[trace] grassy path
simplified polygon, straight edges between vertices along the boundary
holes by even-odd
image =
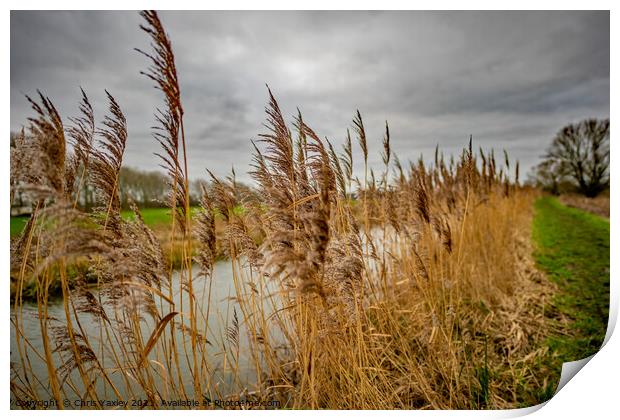
[[[551,362],[559,369],[563,362],[581,359],[594,354],[600,347],[606,334],[609,307],[610,225],[608,220],[589,213],[562,205],[557,199],[550,197],[543,197],[536,202],[533,229],[533,236],[536,246],[535,259],[540,269],[547,273],[548,277],[559,286],[559,291],[549,308],[549,314],[569,319],[568,328],[564,328],[564,333],[548,337],[547,342],[553,356]]]

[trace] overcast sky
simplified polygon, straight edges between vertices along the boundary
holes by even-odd
[[[161,18],[173,42],[184,104],[190,178],[205,177],[205,167],[222,176],[234,165],[239,178],[246,180],[251,157],[250,140],[262,134],[268,83],[287,117],[293,117],[298,106],[310,128],[340,146],[357,108],[361,111],[371,142],[371,163],[380,168],[380,151],[385,119],[389,122],[393,149],[403,162],[417,159],[421,152],[429,160],[437,143],[447,154],[460,152],[472,133],[476,147],[507,149],[512,158],[520,159],[524,172],[536,163],[554,134],[564,125],[587,117],[609,117],[609,12],[534,12],[160,12]],[[162,96],[140,72],[148,63],[133,48],[148,49],[148,38],[137,28],[141,21],[137,12],[11,12],[11,130],[18,130],[32,114],[23,94],[34,95],[38,88],[51,98],[65,119],[76,115],[81,85],[93,102],[98,122],[106,111],[104,89],[110,90],[127,115],[129,135],[124,164],[144,169],[156,169],[160,161],[152,153],[159,151],[151,134],[155,108],[162,105]]]

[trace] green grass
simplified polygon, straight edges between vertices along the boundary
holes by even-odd
[[[143,218],[146,224],[151,227],[169,224],[171,223],[171,212],[169,208],[144,208],[140,210]],[[28,221],[29,216],[16,216],[10,218],[10,235],[13,237],[20,234]],[[124,219],[129,220],[133,219],[135,214],[130,210],[122,210],[121,214]],[[197,207],[192,207],[191,211],[193,215],[197,210]]]
[[[535,216],[533,226],[533,236],[536,246],[535,258],[539,268],[546,272],[548,277],[560,287],[553,301],[546,310],[551,318],[562,315],[570,320],[566,333],[548,336],[547,343],[551,351],[551,363],[559,370],[561,363],[585,358],[598,351],[604,339],[607,327],[609,302],[610,232],[609,221],[593,214],[562,205],[555,197],[542,197],[535,204]],[[549,389],[543,393],[549,394]]]
[[[169,208],[145,208],[140,210],[141,213],[146,225],[150,226],[163,225],[171,223],[171,212]],[[131,210],[124,210],[120,213],[124,219],[129,220],[133,219],[134,215]],[[245,209],[241,205],[235,207],[233,211],[236,214],[240,215],[244,213]],[[199,211],[199,207],[195,206],[190,209],[192,217]],[[216,217],[221,217],[220,215],[216,213]]]
[[[10,236],[13,237],[20,234],[24,228],[29,218],[28,216],[17,216],[13,217],[10,217]]]
[[[140,210],[145,223],[148,226],[153,226],[171,223],[171,210],[168,208],[145,208]],[[135,217],[133,211],[129,210],[121,210],[121,216],[127,220],[131,220]]]
[[[152,227],[157,225],[168,224],[171,222],[171,213],[169,208],[146,208],[141,210],[142,215],[146,224]],[[10,218],[10,233],[11,237],[19,235],[24,228],[30,216],[16,216]],[[120,213],[124,219],[129,220],[133,219],[134,215],[131,210],[124,210]]]
[[[147,226],[152,227],[170,224],[171,222],[171,212],[169,208],[144,208],[140,210],[143,218]],[[10,218],[10,233],[11,237],[19,235],[22,231],[28,220],[29,216],[16,216]],[[121,214],[124,219],[129,220],[133,219],[135,214],[130,210],[122,210]],[[241,206],[237,206],[234,210],[234,213],[240,215],[244,213],[245,209]],[[198,207],[192,207],[191,210],[192,215],[196,214]]]

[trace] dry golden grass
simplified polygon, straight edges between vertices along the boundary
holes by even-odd
[[[298,114],[290,130],[271,91],[267,111],[267,131],[255,147],[253,176],[260,191],[261,200],[239,198],[234,177],[212,180],[213,189],[204,195],[198,219],[189,218],[188,179],[181,99],[171,44],[155,12],[144,12],[145,30],[153,41],[154,53],[146,53],[152,64],[147,74],[165,94],[165,110],[158,114],[158,138],[171,186],[170,206],[175,216],[169,232],[156,235],[138,217],[131,222],[120,218],[117,185],[126,136],[124,115],[110,94],[110,114],[94,145],[88,138],[89,107],[72,131],[84,137],[66,158],[62,121],[47,98],[32,103],[37,114],[14,154],[29,159],[36,151],[47,165],[27,173],[12,171],[12,185],[36,196],[32,220],[12,245],[11,270],[18,281],[12,316],[18,362],[12,364],[11,397],[22,401],[53,398],[61,408],[76,395],[96,401],[106,398],[143,401],[148,407],[163,408],[170,399],[233,398],[256,401],[278,400],[283,408],[507,408],[536,402],[523,389],[540,388],[548,372],[534,362],[545,352],[540,340],[547,334],[543,302],[554,290],[534,269],[529,246],[532,201],[537,194],[509,180],[509,158],[501,168],[492,153],[475,155],[470,144],[458,159],[447,162],[438,152],[430,169],[421,160],[404,169],[391,149],[387,124],[382,155],[384,166],[378,176],[368,165],[368,141],[359,111],[352,122],[364,161],[364,179],[353,179],[353,143],[349,135],[342,154],[316,134]],[[228,257],[234,293],[223,311],[216,301],[213,273],[214,256],[222,252]],[[26,282],[36,282],[40,348],[31,344],[24,328],[25,309],[20,289]],[[75,188],[86,176],[97,188],[102,206],[98,213],[85,214],[75,207]],[[88,260],[89,274],[97,276],[98,288],[86,289],[80,276],[68,276],[67,265],[75,259]],[[49,316],[49,288],[56,277],[61,280],[63,317]],[[180,270],[173,271],[159,242],[163,234],[179,251]],[[223,224],[216,229],[214,211],[223,216]],[[32,366],[38,362],[47,367],[44,375]],[[85,326],[96,323],[95,334]]]
[[[560,197],[560,201],[565,205],[587,211],[609,219],[610,215],[610,198],[609,194],[602,193],[594,198],[590,198],[577,194],[564,194]]]

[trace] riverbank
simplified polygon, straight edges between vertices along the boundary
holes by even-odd
[[[182,264],[183,243],[178,238],[172,239],[171,234],[171,212],[169,208],[145,208],[140,210],[144,223],[151,229],[161,245],[165,261],[168,265],[167,270],[181,269]],[[67,268],[67,274],[70,279],[80,276],[87,284],[93,286],[97,284],[97,278],[88,271],[89,261],[77,261]],[[10,222],[11,241],[19,237],[31,216],[12,216]],[[215,228],[218,246],[217,247],[218,252],[215,256],[215,262],[227,259],[219,245],[219,238],[223,238],[224,222],[217,214],[215,220]],[[22,299],[27,302],[36,302],[36,283],[32,281],[22,285]],[[50,298],[58,298],[62,295],[59,278],[51,282],[48,290]],[[11,301],[13,301],[17,285],[16,281],[11,275],[10,289]],[[132,210],[123,210],[120,215],[126,220],[132,220],[135,216]],[[192,207],[191,212],[193,216],[198,211],[198,207]],[[195,255],[195,247],[193,247],[191,255]]]
[[[140,209],[140,212],[146,225],[152,229],[157,230],[168,227],[171,222],[171,213],[170,209],[166,207],[160,208],[146,208]],[[27,216],[14,216],[10,217],[10,232],[11,238],[18,236],[23,230],[30,216],[26,215]],[[131,220],[134,218],[134,214],[132,210],[121,210],[121,216],[126,220]],[[192,215],[199,209],[196,207],[192,207]]]
[[[536,247],[534,254],[537,265],[558,288],[552,300],[545,305],[545,314],[552,332],[545,341],[548,351],[545,356],[541,358],[540,363],[551,367],[554,377],[542,387],[540,397],[541,401],[551,398],[558,384],[562,363],[582,359],[596,353],[600,348],[606,334],[609,308],[610,224],[607,219],[590,213],[563,205],[557,198],[546,196],[537,200],[535,204],[535,215],[533,223],[533,240]]]

